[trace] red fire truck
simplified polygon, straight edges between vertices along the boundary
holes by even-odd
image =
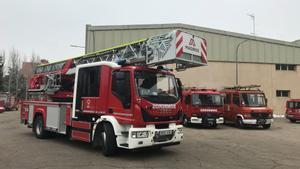
[[[5,111],[4,102],[5,101],[0,100],[0,113],[4,112]]]
[[[219,92],[214,89],[207,89],[191,88],[183,91],[183,110],[184,114],[183,123],[184,126],[188,126],[190,124],[202,124],[205,126],[213,127],[217,127],[218,124],[222,124],[224,122],[223,115],[223,98],[220,92]]]
[[[273,110],[267,107],[267,100],[263,91],[259,90],[260,85],[250,85],[248,86],[240,86],[228,87],[221,91],[225,94],[224,109],[224,122],[227,123],[231,122],[235,123],[237,127],[242,128],[247,125],[261,126],[266,129],[270,128],[273,121]]]
[[[300,120],[300,99],[291,99],[286,102],[286,118],[290,120],[290,122],[294,123],[298,120]]]
[[[175,78],[171,71],[161,66],[167,64],[176,64],[176,70],[182,70],[192,67],[207,65],[206,58],[206,41],[199,37],[179,30],[175,30],[167,33],[138,41],[84,55],[64,61],[39,66],[30,82],[30,100],[24,101],[21,108],[21,122],[32,128],[37,138],[45,138],[52,132],[68,135],[73,140],[78,140],[91,143],[95,146],[101,146],[104,155],[113,155],[118,148],[132,149],[155,146],[159,147],[177,144],[183,139],[183,127],[179,123],[182,116],[180,80]]]
[[[17,98],[14,96],[8,93],[0,93],[0,101],[1,102],[2,100],[3,104],[2,102],[4,108],[5,108],[6,111],[17,110],[18,110],[18,106],[19,102]],[[1,107],[1,103],[0,103],[0,107]]]

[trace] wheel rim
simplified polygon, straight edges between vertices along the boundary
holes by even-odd
[[[36,132],[39,136],[41,134],[42,128],[42,122],[41,124],[40,120],[38,120],[36,126]]]
[[[188,121],[186,117],[184,117],[184,122],[183,120],[184,125],[187,125],[188,123]]]
[[[106,133],[104,131],[100,134],[102,135],[102,141],[104,147],[106,144]]]
[[[237,121],[239,127],[243,126],[242,125],[242,121],[243,120],[239,119]]]

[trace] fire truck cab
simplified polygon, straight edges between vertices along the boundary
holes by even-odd
[[[225,96],[224,103],[224,117],[225,123],[235,123],[237,127],[242,128],[246,126],[246,125],[261,126],[266,129],[270,128],[273,121],[273,110],[267,107],[267,100],[263,91],[259,90],[260,85],[252,85],[248,86],[239,86],[229,87],[225,88],[222,92]]]
[[[285,116],[289,121],[290,119],[290,122],[294,123],[299,120],[300,120],[300,99],[291,99],[286,102],[286,111]]]
[[[183,124],[184,126],[188,126],[190,124],[202,124],[205,126],[213,127],[217,127],[218,124],[222,124],[224,122],[223,115],[223,98],[220,92],[219,92],[214,89],[207,89],[191,88],[183,91],[183,99],[182,106],[184,114],[183,120]]]

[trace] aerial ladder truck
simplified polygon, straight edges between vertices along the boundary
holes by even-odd
[[[90,143],[94,146],[101,146],[104,155],[113,155],[119,148],[134,149],[154,146],[159,148],[165,146],[179,144],[183,138],[183,128],[180,124],[182,115],[180,80],[175,77],[170,69],[164,68],[166,64],[176,65],[175,70],[182,70],[193,67],[207,65],[206,52],[206,42],[203,38],[178,30],[173,31],[134,42],[98,51],[62,61],[39,66],[29,83],[29,99],[21,103],[21,122],[31,128],[37,138],[45,138],[53,132],[68,135],[71,139]]]

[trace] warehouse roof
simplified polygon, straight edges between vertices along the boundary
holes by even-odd
[[[169,29],[186,29],[204,32],[218,34],[222,35],[248,39],[264,42],[272,43],[277,44],[290,46],[295,47],[299,47],[300,49],[300,44],[299,40],[291,42],[280,40],[255,36],[251,35],[249,35],[227,31],[203,27],[191,25],[179,23],[172,23],[170,24],[151,24],[131,25],[113,25],[97,26],[87,25],[87,30],[91,31],[112,30],[124,30],[129,29],[127,30],[132,30],[137,29],[135,30],[142,29],[164,29],[162,28]]]

